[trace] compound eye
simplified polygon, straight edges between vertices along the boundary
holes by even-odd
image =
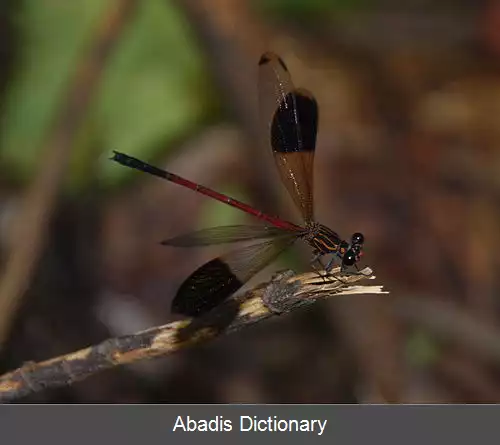
[[[361,245],[364,243],[365,239],[363,234],[358,232],[353,234],[351,240],[351,244],[354,244]]]
[[[351,266],[355,264],[357,260],[357,256],[355,252],[351,249],[344,255],[343,260],[343,264],[346,266]]]

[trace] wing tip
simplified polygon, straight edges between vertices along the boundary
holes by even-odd
[[[259,66],[266,65],[274,61],[278,62],[285,71],[288,72],[288,69],[286,65],[282,59],[278,55],[273,52],[269,51],[268,51],[264,53],[263,53],[259,61]]]
[[[244,284],[232,270],[229,264],[219,257],[217,257],[202,265],[189,276],[180,286],[171,304],[171,312],[180,315],[192,317],[198,317],[210,311],[225,301],[241,288]]]

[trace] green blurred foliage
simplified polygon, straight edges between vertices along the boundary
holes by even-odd
[[[206,199],[203,205],[203,218],[199,225],[199,229],[206,227],[211,227],[227,225],[252,224],[258,224],[257,220],[251,217],[250,217],[240,210],[210,199]],[[220,187],[216,187],[218,191],[232,197],[233,198],[245,202],[249,201],[248,197],[241,188],[236,185],[223,185]]]
[[[271,15],[286,21],[316,22],[325,20],[334,15],[345,13],[361,8],[365,8],[369,2],[368,0],[255,0],[258,8],[265,14]]]
[[[415,329],[413,333],[409,337],[406,344],[406,353],[409,363],[415,366],[430,366],[439,358],[440,352],[439,346],[433,337],[426,331],[422,329]]]
[[[66,80],[72,71],[84,44],[89,38],[92,27],[104,10],[105,3],[98,0],[87,0],[84,7],[82,1],[67,2],[26,0],[20,10],[19,15],[14,18],[20,42],[20,51],[17,55],[17,65],[9,85],[5,102],[2,109],[0,139],[3,161],[9,163],[11,174],[13,169],[19,174],[26,176],[32,172],[43,139],[63,94]]]
[[[166,0],[149,0],[140,3],[136,15],[127,26],[119,43],[109,60],[95,101],[88,111],[88,116],[75,143],[71,167],[71,184],[76,185],[88,172],[90,163],[101,151],[105,160],[112,148],[147,158],[161,145],[163,149],[193,131],[214,112],[214,100],[201,58],[188,25],[178,10]],[[21,49],[2,112],[0,142],[2,162],[7,164],[14,180],[23,181],[33,173],[39,158],[40,150],[65,95],[71,77],[92,41],[97,26],[110,4],[99,0],[46,1],[26,0],[15,20],[21,41]],[[111,182],[131,172],[107,161],[99,163],[100,173],[105,180]]]

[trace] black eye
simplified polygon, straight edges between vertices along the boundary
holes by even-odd
[[[351,240],[351,244],[356,244],[361,245],[363,244],[365,239],[363,234],[358,232],[353,234]]]
[[[343,260],[343,264],[347,266],[351,266],[355,264],[357,260],[357,256],[353,250],[351,249],[344,255]]]

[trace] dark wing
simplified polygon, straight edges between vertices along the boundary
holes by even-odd
[[[192,317],[200,316],[223,302],[241,287],[253,276],[273,260],[296,240],[295,236],[288,234],[279,238],[254,244],[242,249],[231,251],[204,264],[191,274],[181,285],[172,303],[172,312]]]
[[[295,88],[287,68],[281,58],[274,53],[266,52],[259,61],[259,100],[262,125],[265,130],[264,135],[269,140],[281,178],[306,223],[310,222],[313,218],[313,167],[318,121],[318,106],[314,97],[308,90]]]
[[[232,225],[234,226],[223,226],[204,229],[175,237],[161,242],[160,244],[181,247],[186,247],[201,246],[230,243],[242,241],[248,241],[254,239],[263,239],[275,237],[284,234],[283,229],[274,227],[262,226]]]

